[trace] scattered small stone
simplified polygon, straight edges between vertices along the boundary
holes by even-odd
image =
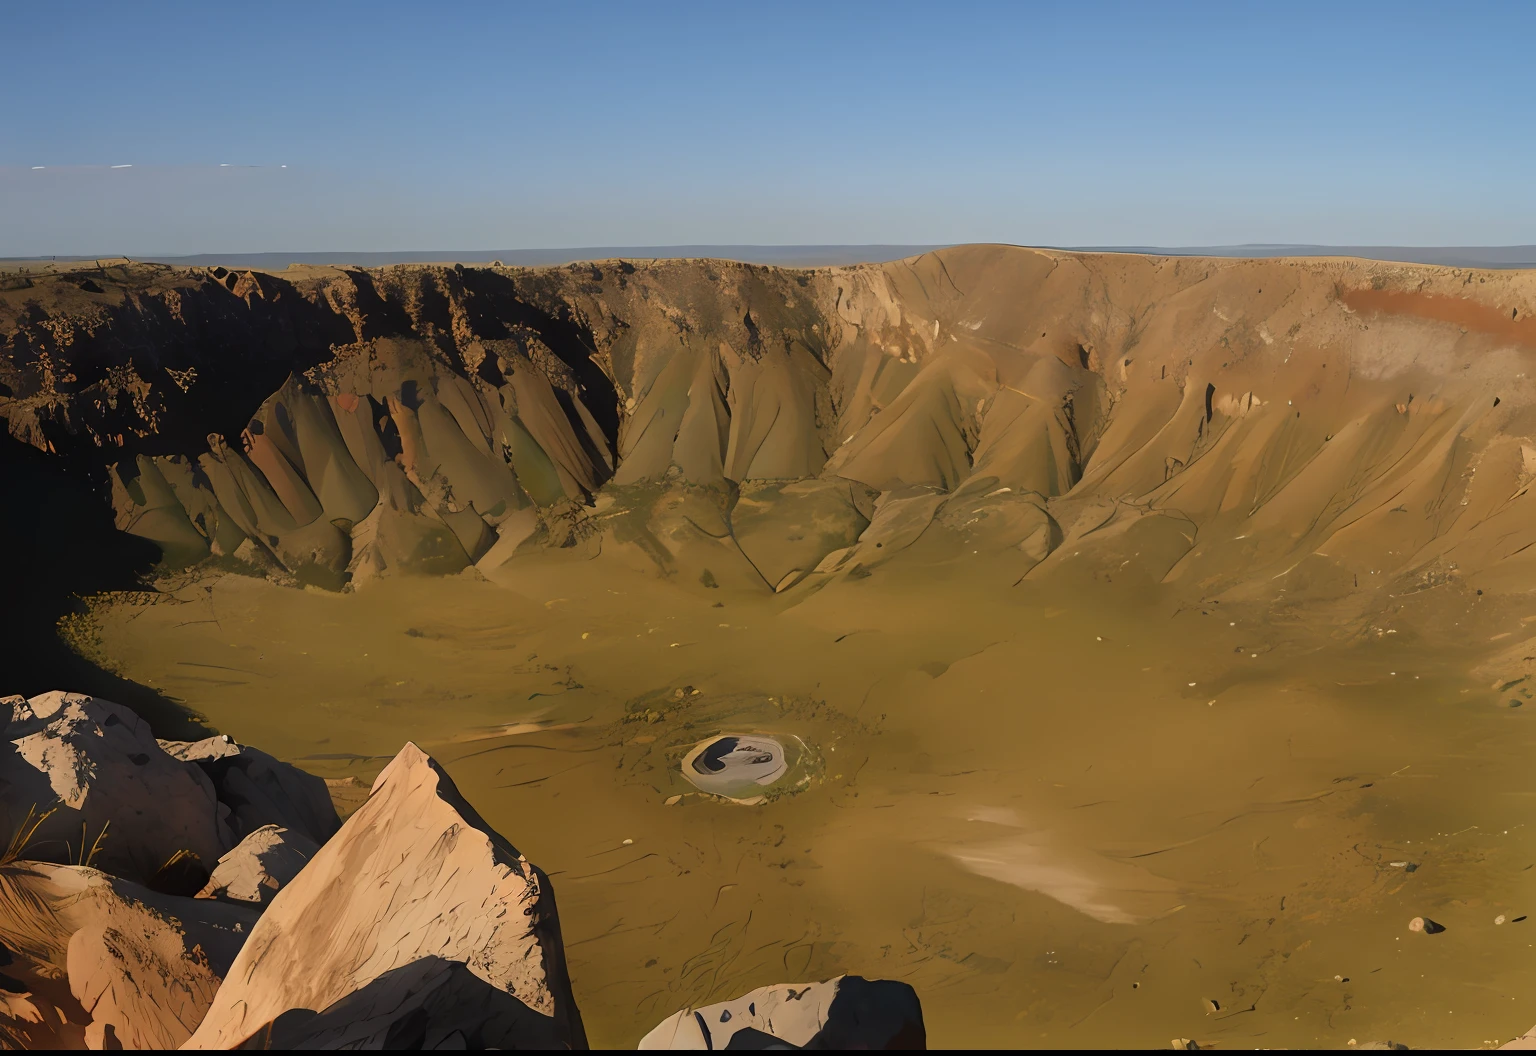
[[[1494,922],[1495,925],[1502,925],[1507,922],[1505,915],[1500,914],[1495,917]]]
[[[1426,934],[1437,934],[1447,930],[1444,926],[1428,918],[1422,917],[1415,917],[1409,922],[1408,929],[1413,932],[1422,932]]]
[[[1207,998],[1201,1002],[1207,1015],[1220,1011],[1220,1003],[1214,999]]]
[[[683,795],[673,795],[665,800],[664,805],[669,806],[676,805],[681,802]]]
[[[1508,706],[1511,708],[1518,708],[1523,706],[1523,701],[1516,698],[1511,698],[1508,702]]]
[[[633,839],[627,839],[622,840],[623,846],[629,846],[633,844]]]

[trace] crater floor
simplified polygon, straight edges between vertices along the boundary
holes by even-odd
[[[103,655],[125,676],[178,697],[220,729],[324,775],[369,781],[399,743],[412,738],[441,760],[490,822],[546,866],[556,885],[576,992],[594,1045],[634,1044],[637,1026],[684,1004],[781,980],[855,972],[910,981],[922,996],[931,1037],[938,1045],[1143,1046],[1182,1036],[1234,1045],[1314,1046],[1390,1037],[1429,1046],[1515,1037],[1531,1018],[1525,983],[1536,922],[1493,923],[1532,912],[1529,756],[1536,709],[1469,677],[1469,655],[1408,614],[1394,627],[1348,637],[1250,605],[1180,601],[1149,590],[999,584],[984,561],[854,580],[800,599],[677,585],[591,561],[538,556],[516,563],[500,583],[471,576],[387,579],[341,596],[234,576],[191,584],[151,605],[103,599],[94,613]],[[678,771],[683,754],[713,733],[746,729],[805,741],[809,787],[752,807],[698,795]],[[1441,935],[1410,934],[1407,921],[1424,914],[1447,926]]]

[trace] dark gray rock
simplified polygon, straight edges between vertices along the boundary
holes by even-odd
[[[324,780],[251,747],[234,742],[229,736],[215,736],[192,742],[160,741],[160,746],[175,758],[196,764],[210,777],[219,802],[229,809],[228,821],[236,843],[266,825],[276,825],[303,835],[321,845],[341,827]]]
[[[890,980],[867,980],[858,976],[841,976],[825,982],[805,984],[781,984],[760,988],[734,1000],[678,1011],[647,1034],[640,1042],[639,1049],[926,1049],[926,1035],[919,999],[910,985]]]

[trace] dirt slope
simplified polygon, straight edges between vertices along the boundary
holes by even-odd
[[[14,437],[72,462],[108,467],[118,527],[155,542],[172,567],[222,557],[333,588],[394,568],[442,572],[505,559],[521,545],[570,544],[628,513],[630,540],[666,572],[713,560],[723,574],[783,590],[860,537],[874,512],[931,493],[921,513],[999,548],[1025,542],[1044,568],[1091,562],[1102,541],[1133,538],[1135,558],[1120,574],[1229,590],[1286,575],[1324,595],[1410,577],[1427,582],[1496,566],[1518,576],[1531,534],[1526,486],[1536,463],[1526,357],[1536,351],[1535,287],[1529,274],[1334,260],[1195,260],[967,246],[890,264],[800,271],[710,261],[608,262],[548,269],[295,269],[279,274],[127,265],[41,277],[0,294],[0,408]],[[615,505],[594,517],[591,499],[608,482]]]

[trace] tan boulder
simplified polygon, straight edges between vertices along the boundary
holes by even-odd
[[[786,1047],[825,1049],[926,1049],[926,1034],[919,1000],[909,984],[887,980],[867,980],[857,976],[841,976],[825,982],[805,984],[781,984],[759,988],[731,1001],[683,1009],[654,1028],[639,1042],[639,1049],[709,1049]]]
[[[9,975],[5,978],[6,987],[0,989],[0,1050],[87,1049],[85,1016],[83,1012],[70,1013],[78,1005],[68,993],[66,985],[60,986],[56,980],[25,981]],[[53,993],[35,993],[38,989]],[[62,1002],[67,1008],[58,1007]]]
[[[210,778],[219,802],[228,808],[228,822],[235,836],[230,845],[267,825],[277,825],[322,844],[341,826],[324,780],[247,745],[238,744],[226,735],[218,735],[192,742],[160,741],[160,746],[174,758],[199,766]]]
[[[222,978],[257,919],[256,909],[161,894],[90,868],[18,860],[0,866],[0,939],[12,960],[5,972],[29,990],[12,995],[0,1017],[0,1034],[25,1033],[31,1047],[174,1048],[188,1038],[210,1004]]]
[[[408,744],[377,778],[368,800],[269,905],[234,964],[187,1048],[226,1048],[284,1033],[313,1012],[345,1034],[344,1009],[361,1008],[359,1030],[369,1037],[410,1034],[443,1009],[457,1009],[456,1016],[481,997],[465,995],[466,973],[528,1009],[510,1016],[501,997],[486,1013],[517,1021],[516,1037],[501,1041],[521,1047],[585,1047],[584,1031],[570,991],[553,894],[548,878],[483,821],[460,795],[444,771],[414,744]],[[459,1019],[457,1028],[465,1038],[485,1025]],[[435,998],[405,984],[422,979]]]
[[[199,767],[166,755],[146,724],[128,708],[95,697],[54,691],[26,700],[18,696],[0,699],[0,719],[6,720],[0,745],[0,836],[7,842],[29,815],[55,811],[33,834],[23,851],[25,857],[64,863],[86,861],[116,875],[149,882],[178,852],[190,852],[210,866],[234,840],[220,820],[213,784]]]
[[[279,890],[294,878],[320,848],[316,843],[303,834],[268,824],[254,831],[220,859],[205,887],[195,896],[265,906]]]
[[[1520,1036],[1498,1047],[1502,1049],[1536,1049],[1536,1026],[1532,1028]]]

